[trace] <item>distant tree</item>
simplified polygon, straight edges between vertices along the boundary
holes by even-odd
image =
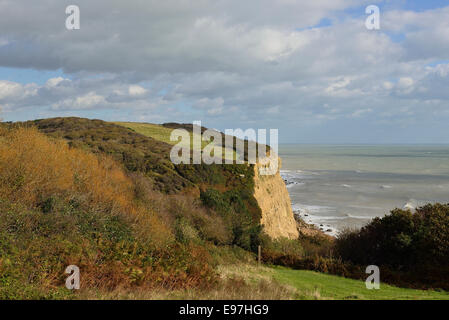
[[[395,209],[388,215],[382,218],[375,218],[369,224],[358,231],[350,231],[342,233],[336,241],[336,250],[342,258],[358,264],[373,264],[394,266],[404,268],[408,268],[418,265],[428,265],[449,267],[449,204],[437,204],[439,203],[418,208],[414,214],[410,210]]]

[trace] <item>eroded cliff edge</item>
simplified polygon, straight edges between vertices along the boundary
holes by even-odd
[[[297,238],[299,235],[297,228],[297,224],[295,220],[291,205],[291,201],[287,189],[279,171],[281,167],[281,160],[278,156],[278,169],[275,175],[261,175],[260,172],[261,164],[259,163],[254,166],[255,170],[254,180],[255,180],[254,196],[256,199],[262,212],[261,223],[264,227],[264,231],[271,237],[275,239],[283,237],[291,239]]]

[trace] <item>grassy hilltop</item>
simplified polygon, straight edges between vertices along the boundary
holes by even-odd
[[[391,222],[376,222],[369,233],[349,233],[336,243],[321,235],[308,236],[303,234],[296,240],[273,240],[266,236],[260,223],[260,209],[254,197],[254,170],[252,165],[173,165],[168,156],[173,143],[168,139],[173,128],[193,129],[188,125],[172,124],[160,125],[129,123],[116,123],[76,118],[56,118],[17,123],[0,124],[0,299],[73,299],[194,298],[317,299],[447,299],[449,295],[445,292],[404,289],[385,285],[379,292],[364,289],[363,255],[341,259],[348,250],[358,253],[367,250],[362,245],[381,241],[372,230],[389,227],[379,235],[391,233],[394,241],[396,230]],[[428,224],[425,219],[399,214],[399,219],[413,219],[414,226],[402,231],[396,242],[387,242],[383,248],[395,247],[399,256],[408,256],[409,249],[430,251],[422,259],[438,259],[438,265],[445,269],[447,254],[441,250],[434,254],[431,249],[444,247],[445,234],[439,234],[429,242],[422,242]],[[65,289],[65,268],[73,263],[81,269],[81,290],[75,292]],[[439,225],[446,226],[449,209],[443,206],[429,216]],[[411,283],[405,275],[388,271],[385,280],[407,286]],[[261,244],[264,266],[257,267],[255,253]],[[418,287],[431,287],[437,282],[419,282]],[[353,237],[367,240],[351,247]],[[310,269],[316,272],[270,266],[281,265],[296,269]],[[337,248],[341,248],[341,257],[335,257]],[[378,251],[378,257],[387,257],[382,251]],[[446,285],[440,281],[436,289]],[[347,279],[336,275],[355,278]]]

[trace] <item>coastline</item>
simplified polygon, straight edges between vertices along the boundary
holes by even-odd
[[[279,155],[284,160],[281,174],[290,196],[293,212],[306,222],[326,231],[332,229],[329,233],[335,236],[339,232],[346,229],[360,229],[376,217],[383,217],[396,208],[413,210],[426,204],[447,203],[447,195],[449,191],[449,146],[400,145],[396,146],[386,145],[318,145],[284,144],[279,147]]]
[[[300,210],[293,211],[295,219],[300,227],[300,232],[309,235],[321,234],[330,237],[335,238],[339,235],[340,230],[325,224],[317,222],[313,223],[311,219],[306,219],[310,216],[307,214],[301,214]]]
[[[307,223],[304,219],[295,213],[294,212],[294,217],[296,222],[298,231],[300,236],[311,237],[322,237],[327,238],[333,240],[337,238],[338,233],[333,234],[333,233],[328,232],[326,233],[323,229],[318,226],[314,224]]]
[[[310,214],[310,212],[297,208],[299,204],[292,201],[291,204],[294,217],[297,222],[300,233],[304,233],[307,235],[313,235],[318,233],[335,238],[338,234],[341,231],[335,227],[316,220],[320,217],[316,217]],[[288,177],[289,170],[281,170],[280,174],[286,186],[287,192],[289,192],[289,196],[291,197],[290,191],[290,187],[297,185],[301,185],[305,183],[292,180]]]

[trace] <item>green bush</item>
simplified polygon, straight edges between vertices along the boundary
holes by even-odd
[[[231,213],[231,207],[225,197],[218,190],[212,189],[207,189],[206,191],[202,192],[201,191],[200,198],[205,206],[213,209],[218,212],[224,216],[225,216]]]
[[[175,226],[175,232],[176,240],[182,243],[186,244],[192,241],[195,241],[199,239],[198,233],[196,229],[191,226],[187,220],[183,217],[179,217],[176,221]]]
[[[343,232],[336,241],[335,249],[338,256],[350,263],[363,266],[376,265],[380,267],[383,273],[387,272],[390,276],[390,280],[413,287],[418,286],[449,289],[449,204],[428,204],[412,213],[408,210],[395,209],[388,215],[382,218],[376,218],[361,230]]]
[[[243,200],[241,194],[234,190],[227,191],[223,193],[214,189],[208,189],[200,194],[200,198],[205,206],[218,212],[222,217],[228,229],[232,230],[232,244],[256,253],[258,245],[261,243],[261,237],[262,227],[259,219],[254,219],[249,211],[247,203]]]
[[[343,259],[360,264],[369,264],[386,265],[408,269],[414,266],[430,264],[449,267],[449,205],[435,204],[430,204],[416,210],[413,214],[408,210],[395,209],[388,215],[382,218],[376,218],[370,223],[359,231],[348,231],[340,235],[336,242],[336,250]]]

